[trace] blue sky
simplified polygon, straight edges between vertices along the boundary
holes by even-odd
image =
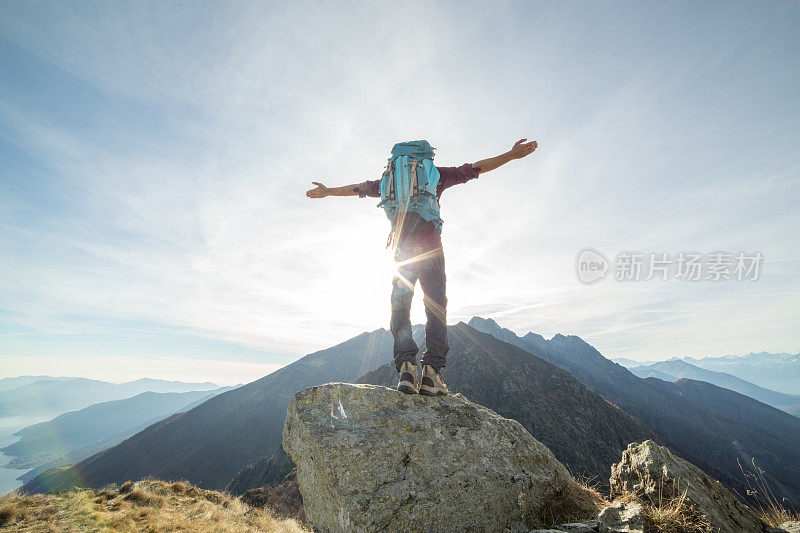
[[[333,186],[378,177],[393,142],[424,137],[437,147],[437,165],[458,165],[501,153],[522,137],[540,141],[537,153],[447,192],[442,201],[450,323],[479,314],[521,332],[578,334],[610,357],[646,359],[800,349],[800,127],[800,31],[800,3],[717,2],[448,2],[415,4],[298,2],[4,2],[0,11],[0,374],[45,373],[123,380],[146,376],[230,383],[254,379],[302,355],[387,324],[392,263],[383,248],[389,224],[372,199],[336,198],[313,201],[303,195],[313,179]],[[575,256],[589,246],[613,258],[618,252],[761,252],[765,257],[759,281],[652,281],[582,284],[575,278]],[[421,298],[415,299],[414,320],[424,320]]]

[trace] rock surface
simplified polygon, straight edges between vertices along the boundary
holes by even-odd
[[[643,513],[643,507],[641,503],[633,501],[615,501],[609,506],[602,510],[599,516],[600,527],[599,530],[604,533],[645,533],[646,522]]]
[[[518,421],[538,440],[552,451],[554,455],[573,474],[598,480],[599,489],[608,492],[607,482],[611,465],[619,461],[622,453],[630,442],[640,442],[650,439],[658,441],[657,435],[637,420],[592,391],[569,373],[518,347],[459,323],[448,327],[448,342],[450,349],[444,374],[450,391],[461,393],[474,402],[489,408],[504,417]],[[356,382],[395,387],[398,376],[394,365],[390,363],[360,377]]]
[[[648,440],[640,444],[632,443],[623,454],[620,462],[612,466],[610,485],[614,493],[631,493],[658,505],[660,497],[666,500],[686,492],[686,501],[695,507],[710,523],[713,529],[722,533],[735,532],[749,533],[763,531],[764,526],[755,512],[735,498],[722,484],[708,476],[695,466],[671,453],[668,449]]]
[[[554,528],[532,530],[528,533],[599,533],[599,522],[595,521],[591,521],[586,523],[567,523],[552,527]]]
[[[523,531],[544,526],[551,505],[563,499],[574,483],[566,468],[516,421],[507,419],[457,394],[436,398],[404,394],[382,386],[332,383],[299,391],[290,402],[283,434],[283,446],[296,465],[307,518],[316,531]]]

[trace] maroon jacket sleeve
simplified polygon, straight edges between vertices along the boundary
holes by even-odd
[[[437,189],[437,196],[441,196],[441,193],[446,189],[454,185],[466,183],[468,181],[479,177],[479,169],[473,168],[469,162],[458,167],[437,167],[440,174],[440,180]]]
[[[368,180],[357,184],[356,190],[360,198],[363,198],[367,196],[372,197],[380,197],[379,186],[380,180]]]

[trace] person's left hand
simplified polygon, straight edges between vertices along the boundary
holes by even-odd
[[[516,142],[510,151],[511,156],[513,159],[517,159],[522,158],[534,152],[538,147],[538,141],[524,142],[528,140],[525,138]]]
[[[328,188],[321,183],[317,182],[312,182],[312,184],[316,185],[316,188],[308,190],[305,195],[310,198],[323,198],[328,196]]]

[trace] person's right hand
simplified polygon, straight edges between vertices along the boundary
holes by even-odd
[[[318,187],[311,189],[306,192],[306,196],[310,198],[325,198],[328,194],[328,189],[322,184],[318,182],[311,182]]]
[[[533,141],[526,143],[527,137],[516,142],[510,151],[511,159],[519,159],[524,157],[534,152],[538,147],[538,141]]]

